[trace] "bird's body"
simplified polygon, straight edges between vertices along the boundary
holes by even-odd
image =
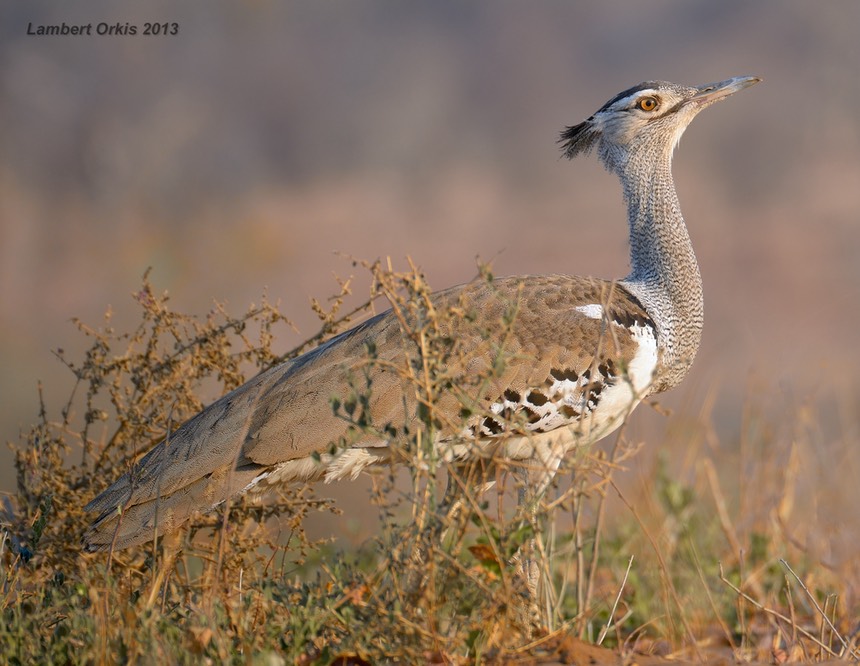
[[[438,422],[436,444],[444,458],[463,459],[474,455],[528,461],[544,470],[535,492],[541,492],[569,449],[596,441],[617,428],[644,397],[676,386],[687,372],[698,348],[703,322],[701,279],[671,178],[671,154],[683,130],[700,109],[759,80],[747,77],[693,89],[660,82],[644,83],[615,97],[589,119],[561,134],[567,157],[597,148],[603,163],[621,179],[628,208],[632,271],[626,280],[612,281],[566,276],[523,276],[476,282],[434,294],[431,308],[460,315],[439,318],[440,334],[456,346],[444,368],[451,388],[438,394],[433,405]],[[396,369],[409,361],[415,343],[404,333],[404,320],[388,310],[302,356],[268,370],[216,402],[176,430],[86,508],[100,514],[83,539],[88,550],[128,547],[178,529],[194,512],[209,509],[237,494],[281,483],[353,478],[369,465],[391,462],[393,429],[415,422],[419,400]],[[369,385],[366,419],[377,427],[358,433],[332,411],[331,398],[347,399],[359,377]]]

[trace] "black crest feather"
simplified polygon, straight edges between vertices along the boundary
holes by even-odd
[[[567,127],[561,132],[558,142],[561,146],[563,155],[569,159],[572,159],[580,154],[587,154],[594,148],[599,137],[599,132],[594,128],[593,116],[588,119],[576,125]]]

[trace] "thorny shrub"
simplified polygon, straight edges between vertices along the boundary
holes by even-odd
[[[322,328],[311,340],[280,356],[272,349],[278,327],[290,326],[289,320],[266,298],[235,318],[218,302],[203,319],[172,310],[167,293],[156,293],[147,273],[134,297],[141,321],[131,333],[115,329],[110,310],[99,328],[74,321],[90,343],[81,361],[56,353],[74,376],[74,389],[54,419],[39,390],[39,418],[14,449],[18,491],[4,506],[2,609],[13,616],[25,606],[40,628],[34,652],[65,654],[68,633],[95,651],[78,654],[99,660],[118,653],[130,658],[153,653],[151,632],[162,632],[158,650],[177,655],[184,649],[222,658],[238,649],[276,649],[290,656],[324,660],[341,650],[400,659],[455,645],[454,653],[475,654],[518,644],[528,633],[521,613],[524,591],[515,572],[515,554],[535,531],[514,509],[481,496],[474,488],[490,474],[486,461],[454,467],[439,457],[432,441],[440,420],[434,410],[436,395],[453,387],[446,369],[461,350],[445,331],[448,318],[467,316],[457,303],[444,310],[435,309],[426,280],[415,267],[400,273],[378,263],[365,265],[372,277],[369,299],[352,311],[341,312],[351,284],[345,280],[327,307],[313,301]],[[162,588],[152,590],[163,555],[154,544],[104,557],[82,555],[79,539],[90,518],[82,507],[174,428],[204,408],[204,401],[228,392],[257,374],[337,334],[382,296],[400,321],[408,354],[396,370],[415,393],[419,420],[390,433],[394,458],[408,463],[410,480],[403,486],[390,466],[374,476],[372,501],[380,508],[381,528],[370,563],[350,565],[324,556],[325,544],[308,540],[301,526],[309,511],[338,511],[329,501],[315,497],[313,486],[288,486],[262,503],[239,500],[196,518],[187,533],[182,557]],[[373,385],[356,376],[348,396],[332,396],[332,410],[357,432],[381,427],[365,418]],[[446,501],[441,490],[448,484],[459,493],[455,504]],[[516,314],[515,302],[499,326],[511,327]],[[276,632],[260,632],[261,625],[277,615]],[[87,623],[75,613],[86,607],[96,622]],[[499,371],[505,361],[501,351],[489,372]],[[314,574],[306,563],[310,554],[321,565]],[[163,633],[166,619],[184,629]],[[475,377],[475,392],[490,377]],[[495,480],[505,475],[504,468],[492,468]],[[368,366],[380,362],[368,348]],[[484,269],[478,279],[493,280]]]
[[[372,275],[368,300],[344,313],[351,282],[345,280],[328,304],[311,303],[322,324],[317,334],[285,355],[274,352],[276,336],[291,323],[266,297],[235,318],[218,302],[202,319],[172,310],[167,293],[157,293],[146,274],[135,298],[141,321],[130,333],[116,330],[109,311],[100,327],[74,322],[90,343],[81,360],[56,352],[74,376],[74,388],[56,417],[45,403],[40,386],[38,420],[14,446],[18,493],[3,500],[0,539],[0,650],[8,662],[110,663],[114,661],[243,663],[256,654],[303,664],[328,664],[344,654],[357,663],[475,662],[520,650],[530,639],[529,619],[522,614],[526,594],[517,559],[537,534],[535,556],[544,573],[539,606],[544,627],[585,634],[600,625],[600,638],[623,644],[623,633],[660,622],[683,639],[696,640],[673,582],[676,567],[651,539],[660,581],[651,586],[635,572],[608,582],[604,557],[627,561],[631,520],[600,548],[607,492],[616,490],[612,473],[639,450],[620,435],[613,439],[608,453],[579,451],[566,463],[577,470],[573,483],[550,494],[532,521],[515,506],[517,469],[480,458],[457,466],[440,456],[434,437],[441,425],[436,406],[439,394],[457,391],[464,420],[474,412],[482,385],[503,369],[507,358],[502,349],[484,374],[463,385],[449,370],[462,352],[445,322],[470,315],[458,302],[437,308],[423,274],[413,266],[400,273],[378,263],[363,265]],[[261,503],[240,498],[193,520],[175,568],[166,568],[159,544],[104,555],[82,555],[79,539],[89,520],[82,507],[175,427],[251,377],[338,334],[382,298],[401,325],[406,355],[395,370],[418,406],[418,420],[408,424],[375,424],[367,409],[374,388],[368,374],[353,377],[347,396],[331,396],[332,414],[347,421],[353,434],[373,432],[385,437],[405,473],[386,466],[372,475],[372,501],[378,508],[381,528],[359,557],[334,555],[328,543],[309,540],[302,527],[309,512],[339,510],[307,485],[284,487]],[[753,636],[752,619],[774,617],[736,587],[737,595],[715,612],[732,646]],[[669,519],[686,521],[698,510],[694,491],[666,478],[657,489]],[[783,643],[812,654],[804,628],[788,624],[777,629]],[[569,532],[557,535],[550,518],[559,510],[572,518]],[[516,320],[516,301],[497,324],[502,338]],[[372,346],[366,349],[366,367],[385,362]],[[649,598],[662,599],[663,616],[654,617]],[[838,654],[835,627],[824,650]],[[633,505],[633,529],[648,534]],[[491,273],[482,266],[476,279],[492,282]],[[490,480],[499,492],[478,492]],[[726,624],[744,619],[740,630]]]

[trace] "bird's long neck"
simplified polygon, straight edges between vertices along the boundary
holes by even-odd
[[[686,374],[698,350],[703,324],[703,296],[701,276],[686,226],[682,216],[671,172],[671,151],[667,151],[656,162],[643,156],[641,163],[634,154],[617,172],[621,179],[628,210],[632,272],[622,283],[640,300],[655,322],[658,329],[658,343],[663,355],[654,386],[656,390],[665,390],[678,384]]]

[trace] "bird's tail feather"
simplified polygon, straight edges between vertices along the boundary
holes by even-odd
[[[120,487],[108,497],[100,497],[99,505],[91,508],[103,511],[85,533],[82,540],[86,551],[90,552],[105,551],[111,548],[119,550],[141,544],[174,531],[186,522],[200,506],[213,508],[246,488],[263,471],[259,465],[248,465],[236,469],[231,466],[223,467],[169,494],[136,504],[124,504],[129,498],[129,484]]]

